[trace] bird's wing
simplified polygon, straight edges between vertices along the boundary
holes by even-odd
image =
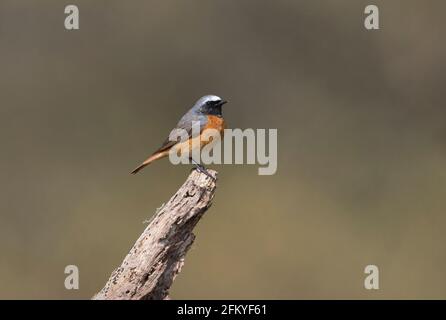
[[[163,153],[168,150],[177,143],[182,142],[182,140],[186,140],[186,137],[182,138],[182,132],[179,130],[185,130],[187,134],[187,139],[192,137],[193,133],[192,131],[194,122],[199,122],[200,126],[200,134],[202,130],[203,130],[207,123],[207,116],[194,114],[192,113],[187,113],[179,122],[175,128],[170,132],[169,136],[158,150],[154,152],[151,156],[135,169],[131,173],[135,174],[149,164],[159,158],[164,156]],[[177,141],[172,141],[168,138],[171,136],[176,136],[181,137]]]
[[[176,144],[183,141],[181,139],[175,140],[170,140],[169,137],[172,136],[176,136],[180,137],[183,130],[187,132],[188,138],[191,138],[193,133],[192,130],[193,123],[199,122],[200,126],[200,134],[207,123],[207,117],[202,115],[192,115],[186,114],[178,123],[176,127],[170,132],[169,136],[155,153],[167,150]]]

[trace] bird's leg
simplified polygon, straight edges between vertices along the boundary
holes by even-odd
[[[203,173],[209,177],[213,180],[215,180],[215,178],[209,173],[205,167],[197,162],[193,159],[191,159],[193,164],[194,164],[196,168],[199,172]]]

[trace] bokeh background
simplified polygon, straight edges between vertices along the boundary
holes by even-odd
[[[189,173],[191,166],[172,166],[167,160],[155,163],[135,177],[128,173],[161,143],[177,120],[201,95],[212,93],[230,100],[223,112],[230,128],[278,128],[278,174],[259,177],[256,165],[229,165],[211,166],[219,171],[219,184],[214,205],[197,227],[197,239],[171,291],[171,298],[210,299],[224,298],[307,299],[446,298],[446,136],[444,87],[446,78],[445,1],[373,1],[380,9],[380,31],[365,31],[363,10],[369,1],[228,0],[48,1],[0,0],[0,255],[0,298],[88,299],[100,289],[145,227],[143,222],[178,189]],[[64,30],[64,6],[75,3],[80,9],[80,31]],[[374,264],[380,268],[380,290],[364,290],[364,266]],[[64,288],[64,268],[71,263],[80,268],[80,289],[69,291]]]

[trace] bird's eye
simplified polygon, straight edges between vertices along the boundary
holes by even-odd
[[[210,106],[217,105],[221,100],[216,101],[212,100],[210,101],[208,101],[207,104],[208,105]]]

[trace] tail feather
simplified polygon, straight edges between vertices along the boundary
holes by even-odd
[[[147,163],[142,163],[142,164],[135,168],[131,173],[131,174],[135,174],[139,172],[141,170],[150,163],[145,164]]]
[[[168,153],[164,152],[159,152],[152,155],[130,173],[135,174],[137,173],[145,167],[154,161],[161,158],[165,157]]]

